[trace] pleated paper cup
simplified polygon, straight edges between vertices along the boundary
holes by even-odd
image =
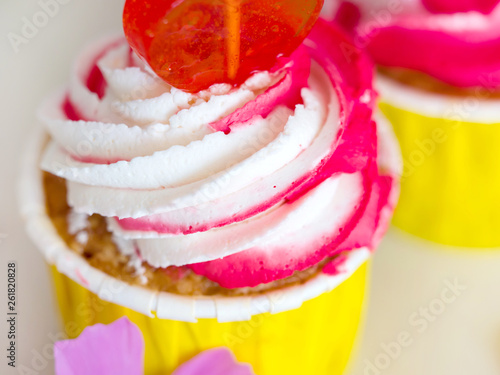
[[[332,291],[306,302],[299,308],[278,313],[270,307],[272,296],[265,295],[260,298],[261,306],[258,299],[246,298],[191,299],[161,295],[156,298],[165,300],[148,314],[126,307],[122,304],[110,302],[98,296],[69,278],[53,266],[52,270],[57,297],[68,334],[74,336],[87,326],[97,323],[110,323],[125,315],[141,329],[146,343],[146,374],[170,374],[175,368],[201,351],[215,347],[226,346],[234,352],[238,360],[250,363],[257,375],[286,374],[311,374],[338,375],[342,374],[350,358],[361,317],[365,287],[366,267],[362,267]],[[287,293],[313,293],[308,287],[283,292],[282,297],[277,292],[277,297],[284,300],[287,309],[297,308],[301,303],[293,296],[288,298]],[[241,316],[239,321],[224,321],[222,317],[235,315],[235,309]],[[214,316],[216,313],[219,318],[200,318],[196,323],[182,321],[198,316]],[[319,294],[329,283],[317,281]],[[125,286],[123,293],[135,293]],[[183,320],[165,318],[174,315]],[[253,309],[258,313],[250,318]],[[184,309],[187,315],[180,315]],[[209,306],[204,312],[203,305]],[[280,308],[279,301],[276,307]]]
[[[109,323],[125,315],[141,329],[146,343],[145,374],[169,374],[182,363],[205,349],[227,346],[234,352],[238,360],[251,363],[257,375],[296,374],[342,374],[350,357],[362,316],[367,274],[366,262],[371,252],[364,248],[351,251],[337,275],[320,274],[305,283],[270,292],[242,297],[186,296],[154,291],[122,282],[89,265],[82,257],[70,250],[57,233],[46,211],[41,172],[38,167],[40,155],[48,136],[39,130],[30,144],[26,155],[20,189],[21,207],[29,235],[44,255],[50,267],[58,302],[64,322],[64,329],[69,337],[77,337],[86,326],[98,323]]]
[[[381,97],[380,108],[392,124],[400,143],[404,164],[401,185],[401,196],[393,221],[395,225],[415,235],[442,244],[467,247],[500,247],[500,99],[495,99],[487,89],[479,89],[471,96],[453,96],[422,91],[380,74],[377,84]]]

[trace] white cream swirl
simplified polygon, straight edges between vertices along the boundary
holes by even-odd
[[[42,168],[67,180],[69,204],[75,212],[108,216],[109,227],[122,243],[135,246],[147,262],[156,267],[177,266],[218,259],[256,247],[288,246],[299,250],[328,235],[332,228],[341,228],[363,197],[362,177],[360,173],[334,175],[289,205],[272,199],[289,191],[300,178],[312,171],[331,153],[339,133],[339,105],[337,96],[327,76],[316,62],[312,64],[308,88],[303,88],[301,94],[303,102],[292,109],[278,105],[267,117],[255,116],[250,120],[232,127],[229,133],[213,130],[209,125],[240,108],[276,83],[287,73],[282,70],[274,73],[264,72],[255,74],[237,89],[225,85],[213,85],[209,90],[195,94],[188,94],[167,85],[132,55],[122,39],[109,39],[86,48],[77,61],[68,90],[57,94],[46,102],[40,112],[40,118],[53,138],[43,157]],[[96,60],[106,84],[102,97],[88,89],[86,80]],[[70,120],[64,108],[67,97],[81,119]],[[140,219],[143,226],[125,228],[117,219]],[[145,222],[166,229],[161,231],[143,228]],[[234,219],[243,212],[248,213],[240,220]]]

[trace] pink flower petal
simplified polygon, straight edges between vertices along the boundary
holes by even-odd
[[[235,357],[229,349],[225,348],[218,348],[214,349],[208,350],[198,355],[189,361],[180,366],[172,375],[254,375],[251,366],[247,364],[243,364],[236,362]]]
[[[106,375],[110,374],[131,375],[142,375],[144,371],[144,342],[141,331],[126,318],[122,318],[109,325],[98,324],[86,328],[77,339],[56,342],[54,350],[56,375]]]

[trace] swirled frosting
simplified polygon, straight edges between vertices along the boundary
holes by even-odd
[[[495,89],[500,88],[500,56],[497,52],[500,48],[500,5],[498,0],[409,0],[403,1],[381,0],[358,0],[346,1],[340,0],[336,21],[354,33],[357,46],[366,48],[378,64],[388,67],[404,68],[425,73],[446,83],[461,88],[480,86]]]
[[[397,196],[395,173],[377,152],[377,134],[372,112],[375,95],[371,88],[372,67],[358,50],[347,58],[341,47],[352,43],[341,31],[320,20],[302,46],[269,72],[256,72],[238,88],[220,84],[195,94],[186,93],[165,84],[133,54],[123,38],[109,38],[89,46],[76,61],[69,86],[46,101],[39,114],[52,138],[41,161],[44,170],[66,179],[69,203],[75,213],[98,214],[105,217],[119,247],[127,254],[135,251],[142,260],[155,267],[186,266],[226,288],[250,287],[284,278],[344,252],[361,247],[375,247],[386,227]],[[334,266],[324,268],[325,272],[333,272]],[[323,49],[325,43],[338,48]]]

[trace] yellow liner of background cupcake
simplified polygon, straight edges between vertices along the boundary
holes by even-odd
[[[496,99],[486,88],[479,88],[470,96],[456,96],[425,91],[380,74],[377,84],[381,96],[380,109],[393,125],[401,147],[404,164],[401,185],[401,195],[393,221],[396,226],[420,237],[446,245],[470,247],[500,247],[500,200],[498,196],[500,189],[500,99]]]
[[[304,283],[269,292],[241,297],[187,296],[154,291],[120,281],[89,265],[87,261],[69,248],[58,234],[46,211],[41,172],[38,167],[40,154],[48,137],[41,129],[37,131],[28,147],[21,182],[21,199],[22,213],[27,222],[28,233],[43,253],[51,269],[58,302],[64,321],[64,330],[69,337],[77,337],[86,326],[98,323],[109,323],[125,315],[140,328],[146,341],[145,374],[169,374],[179,365],[205,349],[223,346],[230,347],[239,361],[251,363],[257,375],[285,374],[320,374],[339,375],[343,373],[351,354],[363,314],[367,274],[367,261],[371,252],[365,248],[356,249],[349,253],[340,273],[333,275],[321,273]],[[382,165],[399,170],[399,153],[393,134],[387,126],[383,126],[379,138],[385,152],[380,152],[379,161]]]

